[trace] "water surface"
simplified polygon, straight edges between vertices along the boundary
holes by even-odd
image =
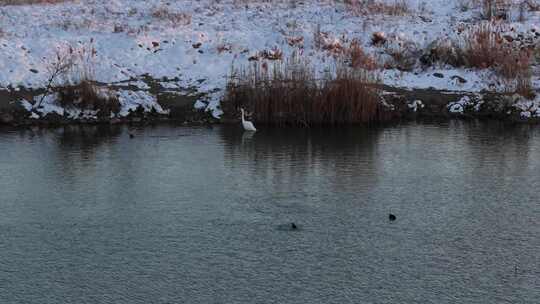
[[[234,127],[186,128],[171,126],[144,127],[69,127],[54,129],[0,129],[0,303],[403,303],[538,303],[540,288],[540,130],[533,127],[456,121],[442,124],[411,124],[375,129],[350,128],[326,130],[264,129],[251,136]],[[296,232],[288,229],[290,221],[300,226]],[[398,216],[396,222],[388,222],[389,212]]]

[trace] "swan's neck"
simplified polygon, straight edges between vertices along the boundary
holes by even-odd
[[[244,115],[244,111],[245,110],[241,109],[241,116],[242,122],[245,122]]]

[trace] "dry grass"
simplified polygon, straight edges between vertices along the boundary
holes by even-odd
[[[254,55],[249,57],[248,60],[251,61],[258,61],[262,59],[273,61],[282,60],[283,58],[283,53],[279,48],[275,47],[269,50],[265,50],[258,52]]]
[[[47,68],[49,75],[48,82],[45,92],[37,104],[38,108],[44,100],[46,96],[52,92],[57,92],[59,96],[59,101],[62,106],[73,106],[83,110],[99,110],[98,116],[103,117],[109,117],[111,112],[118,113],[120,109],[120,105],[117,98],[98,88],[95,84],[95,72],[96,58],[97,54],[92,39],[87,43],[75,45],[65,45],[57,49],[53,58],[48,61]]]
[[[532,75],[531,66],[534,62],[534,49],[520,47],[511,39],[506,39],[503,33],[510,31],[508,25],[500,22],[483,22],[463,29],[460,41],[439,40],[434,41],[421,57],[420,61],[427,67],[437,63],[447,64],[456,67],[463,67],[475,69],[491,69],[507,88],[507,92],[516,93],[528,97],[534,96],[531,81]]]
[[[415,67],[420,56],[421,52],[419,49],[417,44],[412,41],[397,39],[394,38],[383,45],[384,52],[389,56],[389,60],[386,60],[384,63],[385,68],[390,69],[397,69],[401,71],[412,71]]]
[[[220,43],[216,48],[219,54],[223,53],[224,52],[231,52],[232,48],[232,45],[227,43]]]
[[[402,16],[410,14],[411,10],[406,0],[395,0],[392,2],[373,0],[344,0],[345,3],[350,11],[354,12],[357,15],[381,15]]]
[[[54,4],[66,2],[70,2],[73,0],[0,0],[0,6],[5,5],[19,5],[38,4]]]
[[[100,89],[91,81],[84,80],[77,84],[60,88],[59,89],[59,102],[64,107],[75,107],[82,110],[89,110],[98,111],[97,116],[106,118],[110,117],[110,113],[117,113],[120,111],[121,107],[119,100],[114,96],[100,92]]]
[[[532,84],[532,73],[531,69],[532,53],[526,50],[520,50],[507,53],[507,56],[503,57],[496,71],[511,90],[518,94],[531,99],[535,97],[534,90]]]
[[[221,104],[225,117],[233,118],[237,117],[239,108],[243,107],[253,114],[252,119],[261,124],[308,126],[326,124],[334,125],[341,124],[368,124],[383,120],[385,111],[379,101],[377,80],[373,73],[363,70],[354,70],[341,65],[337,68],[335,73],[327,75],[324,79],[317,79],[316,74],[308,63],[296,57],[292,57],[284,62],[276,62],[271,71],[263,64],[256,62],[247,69],[242,70],[233,74],[228,82],[224,99]]]
[[[358,41],[353,40],[350,44],[346,52],[351,64],[351,67],[355,69],[362,69],[366,70],[371,71],[378,69],[379,67],[378,63],[376,58],[365,53],[364,49],[363,49]]]
[[[498,64],[498,73],[503,77],[509,79],[515,79],[521,76],[530,72],[531,61],[532,57],[531,53],[527,50],[516,50],[514,51],[510,51],[506,53],[506,56],[503,56],[501,60]]]
[[[118,99],[107,91],[98,88],[94,81],[95,77],[95,69],[97,54],[93,42],[93,38],[89,42],[78,44],[75,46],[67,45],[58,49],[48,66],[50,77],[46,92],[38,104],[39,106],[47,94],[54,91],[58,93],[60,104],[64,107],[75,107],[82,110],[91,110],[98,111],[98,117],[109,118],[111,113],[118,113],[121,107]]]
[[[506,19],[508,11],[512,5],[511,0],[474,0],[474,1],[478,7],[479,5],[482,9],[482,15],[485,19],[489,20],[496,19]]]
[[[481,68],[481,69],[493,67],[496,63],[501,61],[505,55],[503,35],[501,35],[502,29],[500,24],[490,23],[482,23],[468,29],[464,34],[464,46],[463,51],[468,67]]]
[[[448,39],[438,39],[433,41],[424,52],[419,61],[425,66],[431,66],[436,63],[439,63],[443,65],[448,65],[456,67],[461,67],[466,65],[465,59],[463,53],[462,48],[458,46],[452,41]]]
[[[172,11],[166,6],[161,6],[155,9],[154,9],[151,15],[155,19],[168,21],[175,27],[185,26],[191,24],[192,20],[192,16],[190,14],[183,12],[176,12]]]
[[[282,60],[283,58],[283,53],[279,48],[275,47],[270,50],[264,50],[259,53],[259,57],[264,59],[271,60]]]
[[[303,48],[304,42],[304,37],[302,36],[293,36],[291,37],[286,37],[286,40],[289,46],[294,47]]]
[[[321,32],[318,30],[315,34],[315,46],[327,52],[335,58],[343,58],[350,63],[350,66],[355,69],[362,69],[370,71],[377,70],[379,66],[377,58],[366,53],[360,42],[355,39],[349,42],[344,41],[341,39],[331,39],[327,33]]]
[[[505,29],[501,24],[491,23],[483,23],[478,25],[474,26],[464,33],[465,42],[462,52],[465,58],[466,66],[473,68],[481,68],[479,69],[493,68],[498,71],[499,75],[508,79],[515,79],[528,70],[531,64],[532,52],[526,49],[521,49],[504,39],[502,33]]]
[[[465,43],[462,51],[467,67],[483,69],[492,68],[508,87],[523,96],[530,97],[534,95],[531,82],[532,73],[530,68],[532,63],[533,55],[531,51],[526,49],[521,49],[506,41],[502,36],[504,29],[500,24],[492,23],[483,23],[469,29],[465,34]]]

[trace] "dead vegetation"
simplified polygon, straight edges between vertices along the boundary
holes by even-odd
[[[370,71],[373,71],[379,68],[377,60],[374,56],[368,55],[357,40],[353,40],[350,44],[346,51],[346,55],[347,55],[350,61],[351,67],[354,69],[362,69]]]
[[[411,41],[395,40],[390,43],[386,43],[383,47],[384,51],[390,58],[384,62],[384,67],[388,69],[398,69],[396,70],[411,72],[416,66],[421,52],[418,47],[417,44]]]
[[[121,106],[118,98],[108,91],[100,90],[95,83],[87,80],[84,80],[79,83],[63,87],[58,90],[58,101],[64,108],[75,107],[82,110],[96,111],[97,117],[109,118],[111,113],[116,114],[120,112]]]
[[[168,7],[164,5],[156,8],[152,11],[152,17],[158,20],[162,20],[170,22],[173,27],[186,26],[192,23],[192,15],[184,12],[173,11]]]
[[[531,69],[532,52],[526,48],[522,49],[515,46],[505,39],[501,34],[504,30],[501,24],[491,23],[483,23],[469,29],[465,34],[465,41],[463,53],[467,67],[483,69],[492,68],[502,79],[510,87],[514,87],[515,91],[521,95],[529,97],[533,95],[531,81],[532,74]],[[514,86],[510,86],[513,82]]]
[[[512,37],[502,34],[509,31],[505,23],[497,22],[484,22],[470,26],[462,31],[460,41],[438,40],[432,43],[421,57],[419,61],[428,66],[438,63],[445,65],[475,69],[490,69],[494,71],[500,82],[504,84],[508,92],[517,93],[526,97],[534,97],[532,86],[532,75],[531,66],[534,60],[534,49],[516,45]]]
[[[411,9],[408,4],[409,3],[405,0],[383,1],[377,0],[345,0],[344,2],[349,10],[357,15],[382,15],[399,16],[403,16],[411,13]]]
[[[335,58],[344,59],[353,69],[362,69],[370,71],[373,71],[380,68],[377,58],[370,54],[368,54],[362,46],[360,40],[356,39],[353,39],[349,41],[343,37],[340,39],[331,37],[329,33],[319,31],[321,30],[318,26],[314,34],[314,42],[317,49],[323,50]]]
[[[506,20],[508,16],[507,16],[512,0],[475,0],[477,5],[481,6],[482,12],[482,17],[488,20],[498,19],[502,19]]]
[[[73,0],[0,0],[0,5],[19,5],[38,4],[56,4],[66,2],[70,2]]]
[[[258,52],[254,55],[251,56],[247,59],[250,61],[269,60],[271,61],[282,60],[283,58],[283,54],[282,50],[277,47],[273,47],[273,48],[268,50],[268,49]]]
[[[523,22],[526,18],[527,12],[540,10],[540,5],[537,0],[459,0],[459,6],[463,12],[470,8],[475,7],[480,9],[480,13],[482,18],[489,21],[498,20],[509,20],[512,10],[517,8],[519,15],[517,20]]]
[[[45,91],[40,100],[36,103],[35,107],[40,107],[42,103],[45,99],[51,92],[55,83],[61,78],[65,78],[68,73],[70,72],[74,65],[74,58],[72,49],[69,50],[65,48],[58,48],[55,52],[54,57],[48,62],[47,66],[48,74],[49,74]]]
[[[380,102],[377,77],[369,71],[352,69],[342,64],[338,64],[335,71],[320,79],[309,63],[294,55],[284,62],[275,62],[272,68],[258,62],[253,62],[248,68],[233,72],[226,88],[226,93],[221,105],[226,117],[235,118],[241,106],[254,114],[252,118],[258,123],[266,124],[308,126],[326,124],[332,125],[343,124],[366,124],[373,123],[383,120],[385,116],[384,108]]]
[[[95,79],[96,51],[92,39],[87,43],[74,46],[70,45],[66,45],[58,48],[55,52],[55,56],[48,63],[47,67],[49,75],[48,82],[44,93],[34,107],[39,109],[46,97],[54,92],[57,93],[59,103],[64,107],[75,107],[81,110],[86,110],[95,111],[98,117],[110,117],[110,113],[118,113],[120,110],[120,104],[118,98],[109,91],[100,89],[96,84]]]
[[[501,32],[503,31],[503,24],[489,23],[486,22],[469,28],[464,32],[463,37],[464,42],[463,49],[466,64],[470,67],[483,69],[493,67],[499,62],[503,60],[506,53],[504,42]]]

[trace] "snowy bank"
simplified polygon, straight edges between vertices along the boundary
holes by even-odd
[[[482,68],[456,64],[456,45],[466,43],[467,33],[483,22],[483,7],[473,5],[476,1],[450,0],[404,0],[405,6],[395,8],[393,0],[370,1],[371,6],[361,1],[310,0],[306,1],[264,1],[212,0],[190,1],[79,0],[62,2],[56,4],[0,6],[0,90],[9,92],[9,98],[0,98],[0,104],[21,103],[30,118],[40,119],[52,113],[74,119],[92,120],[98,113],[60,107],[53,93],[40,108],[36,108],[34,98],[43,92],[50,78],[50,70],[60,50],[92,50],[92,59],[85,61],[86,67],[92,70],[92,80],[106,87],[114,87],[122,108],[110,118],[120,119],[139,110],[168,117],[182,112],[171,99],[188,99],[192,108],[205,109],[218,118],[222,113],[219,105],[232,67],[248,66],[252,61],[268,62],[270,69],[273,62],[286,59],[293,53],[299,53],[323,75],[331,68],[336,57],[346,54],[353,43],[361,51],[360,66],[373,65],[383,85],[397,91],[402,89],[414,92],[455,92],[456,98],[440,108],[441,112],[465,116],[471,106],[463,96],[503,94],[515,85],[515,81],[501,78],[496,68]],[[540,89],[540,80],[536,60],[536,50],[540,41],[539,12],[522,5],[520,0],[507,0],[502,21],[496,24],[497,37],[512,48],[530,50],[535,53],[531,62],[530,88],[534,93]],[[535,119],[536,107],[526,107],[527,103],[537,104],[537,98],[526,101],[514,97],[515,105],[509,105],[523,112],[522,119]],[[430,107],[429,102],[416,95],[403,102],[412,113],[421,113]],[[55,83],[59,86],[75,83],[79,75],[65,75]],[[489,97],[489,105],[502,99]],[[33,92],[21,97],[17,92]],[[354,55],[350,64],[355,65]]]

